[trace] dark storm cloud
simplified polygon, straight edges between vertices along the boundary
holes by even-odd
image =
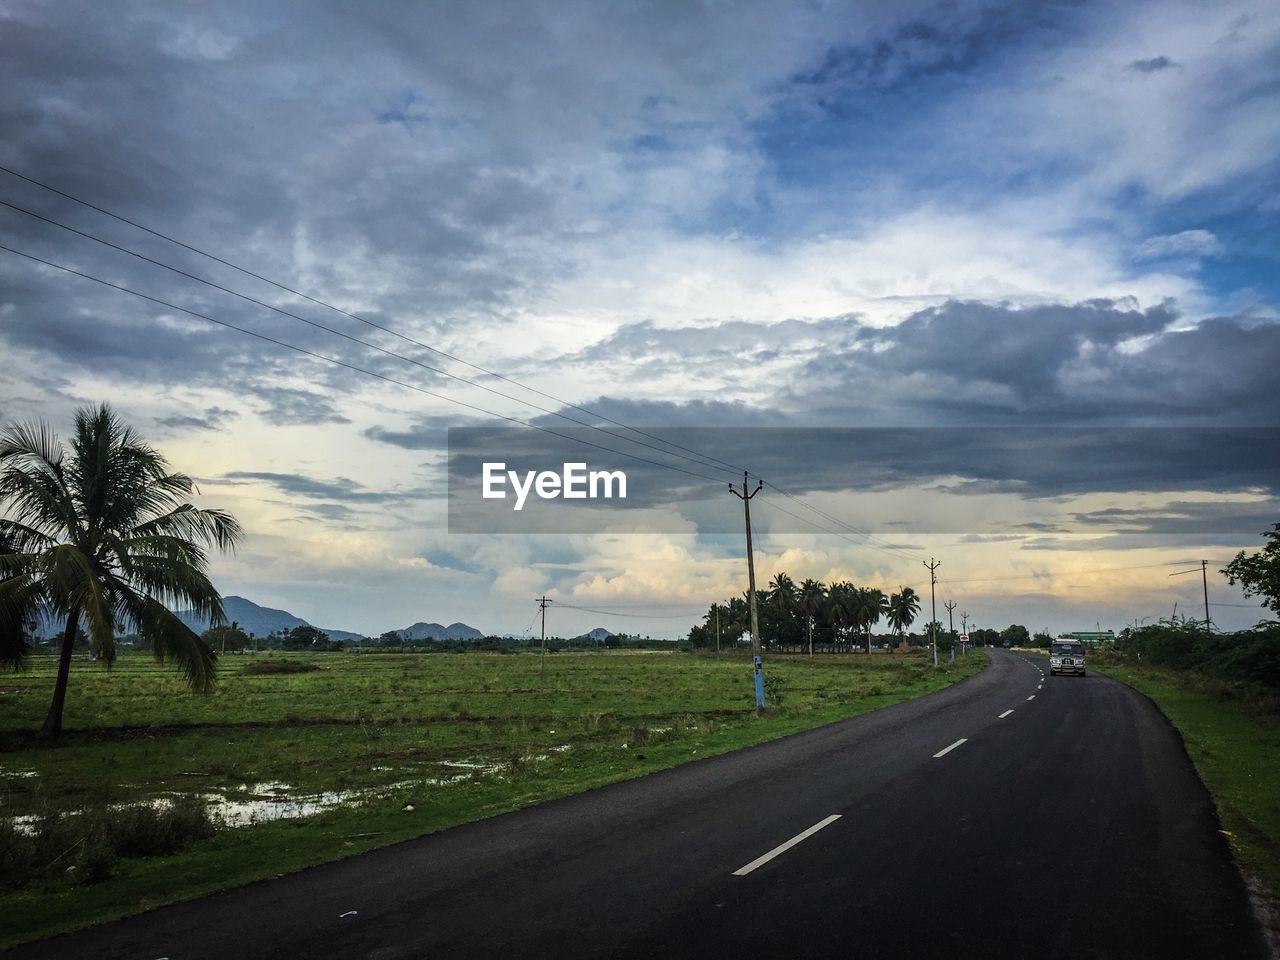
[[[289,425],[351,422],[337,409],[342,399],[310,391],[288,388],[259,386],[254,389],[252,398],[259,416],[268,423],[275,425]]]
[[[958,301],[916,313],[893,328],[861,328],[851,349],[836,345],[805,363],[791,385],[789,402],[825,412],[830,418],[855,415],[867,422],[1068,423],[1092,422],[1115,424],[1167,423],[1280,425],[1280,394],[1270,387],[1280,353],[1280,325],[1241,317],[1216,317],[1186,329],[1171,329],[1178,317],[1168,306],[1138,310],[1108,300],[1080,304],[1024,308]],[[842,397],[855,398],[857,405],[839,403]]]
[[[1094,530],[1100,524],[1129,531],[1142,522],[1154,533],[1173,528],[1232,531],[1252,524],[1259,510],[1251,506],[1202,511],[1176,500],[1180,491],[1280,493],[1280,429],[1176,428],[812,428],[776,427],[666,428],[654,434],[670,447],[571,427],[557,437],[511,427],[450,430],[449,488],[451,530],[479,532],[550,532],[656,523],[672,530],[693,519],[702,531],[724,531],[736,512],[724,509],[726,483],[741,480],[734,463],[747,464],[753,476],[767,480],[768,500],[778,510],[771,529],[811,532],[813,518],[794,517],[787,495],[861,493],[894,496],[913,491],[898,506],[881,507],[862,525],[908,533]],[[627,474],[627,501],[562,504],[529,501],[518,514],[509,499],[482,499],[481,478],[485,463],[502,463],[503,470],[560,472],[564,463],[584,463],[587,470],[621,470]],[[1173,498],[1176,504],[1137,520],[1134,515],[1082,514],[1069,506],[1073,497],[1100,493]],[[981,499],[995,493],[1015,494],[1024,510],[992,509]],[[668,512],[658,519],[644,513],[654,507]]]
[[[181,431],[186,430],[213,431],[221,429],[223,425],[239,416],[238,412],[224,408],[214,406],[204,409],[203,416],[189,415],[177,415],[155,419],[158,425]]]
[[[476,425],[489,421],[463,415],[416,416],[406,428],[397,430],[381,426],[374,426],[363,431],[363,435],[370,439],[409,450],[420,450],[443,451],[447,445],[447,430],[452,427]]]
[[[1134,60],[1127,65],[1127,69],[1142,73],[1149,74],[1173,68],[1178,65],[1164,54],[1153,58]]]
[[[1087,527],[1098,526],[1114,529],[1117,534],[1214,534],[1233,533],[1247,536],[1259,533],[1272,525],[1280,514],[1280,499],[1257,502],[1230,502],[1173,501],[1158,508],[1114,508],[1075,514],[1074,521]]]
[[[421,495],[421,491],[374,491],[353,480],[343,477],[328,479],[313,478],[302,474],[253,471],[231,471],[218,478],[221,482],[236,484],[252,482],[261,482],[269,484],[282,493],[311,500],[326,500],[337,501],[344,504],[363,503],[377,504],[398,502]]]

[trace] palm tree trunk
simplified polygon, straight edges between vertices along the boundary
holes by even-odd
[[[72,612],[67,619],[60,656],[57,676],[53,698],[45,721],[42,728],[42,735],[51,738],[59,738],[62,728],[62,718],[72,656],[78,630],[78,612]]]
[[[808,620],[808,654],[811,659],[813,656],[813,640],[812,636],[813,628],[813,621],[811,617]]]

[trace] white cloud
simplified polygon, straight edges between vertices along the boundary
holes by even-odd
[[[1137,246],[1136,255],[1142,259],[1155,259],[1171,257],[1209,257],[1221,254],[1223,247],[1211,230],[1195,229],[1172,234],[1149,237]]]

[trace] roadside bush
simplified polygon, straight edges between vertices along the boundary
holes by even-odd
[[[171,854],[213,835],[217,826],[203,802],[196,798],[181,798],[169,804],[140,803],[106,807],[73,814],[49,814],[37,819],[29,829],[20,829],[9,819],[0,819],[0,889],[18,889],[41,879],[67,877],[80,884],[94,884],[111,877],[118,858],[141,858]]]
[[[1216,688],[1218,697],[1245,701],[1266,712],[1276,712],[1280,699],[1280,623],[1264,623],[1251,630],[1228,633],[1211,633],[1199,621],[1169,620],[1134,630],[1125,630],[1117,640],[1113,656],[1123,661],[1130,661],[1183,673],[1192,673],[1217,682]]]

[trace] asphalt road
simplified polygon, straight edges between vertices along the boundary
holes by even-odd
[[[15,957],[208,958],[612,957],[645,958],[787,957],[1174,958],[1265,957],[1263,942],[1212,808],[1176,733],[1146,698],[1102,676],[1042,678],[1043,661],[995,651],[990,669],[938,694],[795,736],[233,891],[14,950]]]

